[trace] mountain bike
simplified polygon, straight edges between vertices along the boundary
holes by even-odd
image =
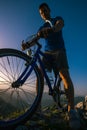
[[[13,49],[8,48],[0,49],[0,129],[3,128],[9,128],[17,126],[19,124],[25,123],[28,120],[32,117],[37,109],[38,106],[41,101],[42,96],[44,87],[44,82],[45,80],[48,87],[49,93],[49,95],[53,97],[54,102],[56,103],[57,107],[63,108],[66,100],[65,99],[65,93],[64,89],[61,88],[62,81],[59,75],[59,73],[54,73],[54,70],[51,70],[54,75],[52,74],[54,79],[52,80],[50,80],[46,70],[42,61],[42,57],[44,57],[49,61],[41,49],[42,47],[40,43],[39,44],[39,39],[37,35],[37,34],[33,35],[28,38],[28,56],[26,53],[19,50]]]

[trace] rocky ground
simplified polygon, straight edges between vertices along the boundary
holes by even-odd
[[[66,112],[62,112],[61,110],[56,109],[56,107],[54,106],[50,106],[52,107],[47,107],[43,108],[41,113],[38,113],[34,114],[34,115],[29,122],[28,120],[27,123],[21,126],[20,125],[14,130],[71,130],[69,127],[68,121],[68,117]],[[87,122],[87,119],[83,119],[81,116],[81,121],[82,125],[81,130],[87,130],[87,124],[86,126]],[[80,109],[79,112],[81,113]]]

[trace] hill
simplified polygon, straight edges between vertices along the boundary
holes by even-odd
[[[71,130],[71,128],[69,126],[68,118],[67,113],[61,111],[55,108],[57,107],[54,105],[53,106],[47,107],[45,107],[43,108],[41,113],[35,113],[33,117],[32,116],[31,120],[27,121],[26,124],[25,124],[21,126],[20,125],[15,129],[18,130],[22,130],[23,126],[25,129],[23,130]],[[80,130],[86,130],[87,130],[86,127],[87,129],[87,126],[85,125],[87,123],[87,122],[86,120],[84,125],[83,121],[82,124],[82,126]]]
[[[42,98],[42,112],[40,113],[35,113],[31,119],[32,120],[27,121],[26,124],[24,124],[23,128],[25,125],[26,130],[71,130],[70,126],[69,128],[68,116],[67,112],[62,112],[61,110],[57,109],[54,102],[53,101],[52,97],[51,97],[46,93],[45,92]],[[81,122],[82,126],[80,130],[87,130],[87,120],[83,120],[81,116]],[[75,105],[82,101],[84,101],[84,97],[80,96],[82,97],[79,96],[77,97],[75,97]],[[20,130],[18,129],[23,127],[19,125],[17,130]]]
[[[51,96],[48,95],[48,93],[44,93],[42,99],[42,112],[40,113],[35,113],[31,119],[32,120],[28,120],[25,125],[24,123],[23,126],[20,126],[20,123],[19,125],[15,130],[72,130],[69,128],[68,119],[67,112],[62,112],[61,110],[57,109],[53,100]],[[7,112],[6,113],[4,112],[9,110],[9,108],[14,111],[15,107],[12,105],[6,102],[2,99],[0,99],[0,103],[4,105],[2,106],[5,107],[5,105],[8,106],[8,110],[6,110],[0,111],[1,113],[6,114]],[[75,105],[80,102],[83,101],[84,101],[84,97],[80,96],[76,97],[75,98]],[[87,130],[85,127],[84,122],[82,125],[84,126],[80,129],[83,130]],[[83,121],[87,123],[87,120],[85,120]],[[2,110],[1,108],[0,110]],[[24,126],[24,129],[23,128]]]

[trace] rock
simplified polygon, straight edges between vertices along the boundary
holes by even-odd
[[[87,102],[87,96],[85,96],[85,102]]]
[[[87,120],[87,96],[85,96],[85,100],[82,102],[77,103],[77,105],[75,107],[79,113],[82,118]]]
[[[27,127],[23,125],[19,125],[15,130],[28,130],[28,128]]]
[[[68,119],[67,112],[59,110],[54,104],[53,106],[51,105],[50,107],[46,107],[42,109],[41,113],[35,113],[31,119],[32,120],[27,121],[25,125],[24,123],[25,126],[21,125],[23,126],[19,126],[14,130],[72,130],[69,127],[68,123]],[[81,119],[83,118],[87,120],[86,117],[87,119],[87,100],[86,100],[87,98],[85,98],[85,100],[81,102],[77,103],[77,105],[75,106],[78,111],[81,118]],[[86,128],[84,126],[80,129],[82,130],[86,130],[82,128]]]
[[[67,122],[65,119],[65,114],[60,112],[61,111],[57,111],[59,110],[54,107],[56,106],[50,106],[52,107],[47,107],[42,110],[42,116],[40,112],[40,115],[35,114],[31,120],[27,122],[27,124],[25,125],[27,125],[29,130],[51,130],[64,129],[62,128],[68,129],[69,125],[68,127]]]
[[[83,102],[78,102],[80,103],[76,104],[75,108],[78,109],[83,109]]]

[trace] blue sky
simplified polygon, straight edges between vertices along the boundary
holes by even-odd
[[[63,30],[63,34],[65,42],[65,44],[67,52],[68,60],[70,68],[70,72],[75,88],[75,93],[79,95],[84,94],[82,95],[87,95],[87,48],[87,0],[0,0],[0,48],[15,48],[19,50],[21,50],[21,41],[27,37],[28,36],[36,33],[38,29],[43,23],[44,22],[41,18],[38,11],[38,6],[43,2],[47,2],[49,5],[51,9],[51,16],[53,17],[58,16],[62,16],[65,22],[65,25]],[[43,42],[44,43],[42,39],[41,42]]]

